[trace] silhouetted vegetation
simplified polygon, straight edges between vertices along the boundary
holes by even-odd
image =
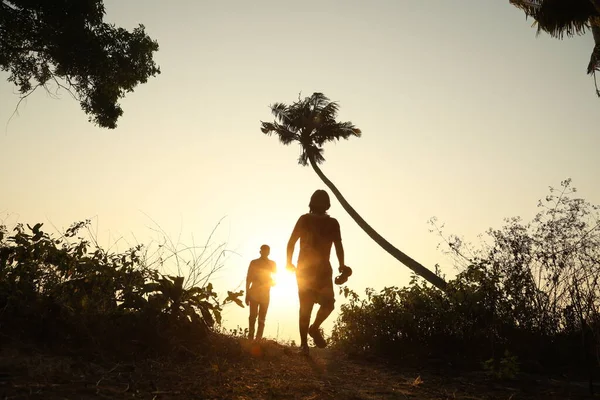
[[[341,306],[341,313],[333,331],[332,340],[337,347],[354,354],[370,354],[404,362],[411,359],[422,361],[434,359],[479,366],[498,376],[514,376],[521,370],[534,371],[591,372],[598,367],[600,359],[600,222],[599,207],[574,196],[570,180],[562,182],[560,190],[552,189],[547,197],[539,203],[540,211],[528,224],[517,218],[507,219],[504,227],[487,231],[487,239],[478,250],[464,243],[456,235],[445,238],[450,253],[454,256],[459,272],[455,279],[449,281],[446,293],[428,285],[415,276],[407,288],[387,287],[378,292],[368,288],[364,299],[346,287],[342,290],[350,302]]]
[[[94,123],[105,128],[115,128],[118,118],[124,113],[118,101],[139,84],[161,72],[153,59],[153,53],[158,50],[158,43],[148,36],[142,24],[130,32],[103,21],[105,10],[103,0],[0,0],[0,69],[9,72],[8,80],[17,86],[22,100],[41,86],[50,93],[51,87],[57,90],[64,89],[80,102],[81,107]]]
[[[600,1],[596,0],[510,0],[510,3],[524,11],[527,16],[531,16],[536,22],[538,34],[541,32],[545,32],[556,38],[561,39],[565,36],[570,37],[577,35],[582,35],[591,29],[595,44],[587,68],[587,73],[593,75],[596,83],[595,73],[600,69]],[[600,92],[596,84],[596,91],[598,96],[600,96]]]
[[[10,233],[5,226],[0,226],[0,332],[6,340],[30,341],[43,346],[70,347],[95,351],[107,351],[125,358],[132,354],[139,355],[195,349],[202,349],[210,332],[220,324],[222,305],[233,302],[243,306],[239,298],[243,292],[229,293],[225,301],[219,301],[211,284],[196,285],[200,280],[191,280],[192,285],[184,283],[184,277],[164,275],[157,270],[163,258],[150,262],[143,246],[139,245],[121,253],[112,253],[104,250],[94,242],[77,236],[79,231],[87,226],[87,222],[79,222],[70,227],[59,239],[42,231],[42,223],[32,227],[19,224]]]
[[[511,377],[526,369],[577,364],[586,360],[592,365],[598,343],[598,209],[581,200],[569,197],[567,181],[564,193],[547,198],[548,207],[529,225],[513,219],[503,229],[490,231],[491,243],[469,257],[463,256],[469,249],[454,236],[447,239],[453,254],[467,266],[449,283],[447,294],[415,277],[408,288],[386,288],[378,294],[369,289],[365,300],[346,288],[350,302],[343,306],[332,337],[337,348],[352,353],[379,355],[402,363],[402,370],[347,357],[333,349],[315,349],[312,359],[301,357],[287,346],[268,341],[258,344],[245,340],[247,330],[236,329],[225,332],[218,328],[221,309],[226,302],[240,303],[240,292],[230,294],[220,302],[207,280],[216,268],[210,267],[201,277],[196,273],[188,274],[188,280],[159,273],[160,266],[171,257],[177,257],[178,247],[162,241],[158,248],[169,248],[163,255],[148,251],[149,247],[135,246],[123,252],[107,252],[79,231],[87,229],[87,222],[76,223],[58,238],[43,232],[41,224],[0,229],[0,394],[5,397],[74,398],[88,397],[131,398],[240,398],[395,398],[399,394],[427,399],[450,398],[545,398],[555,399],[584,398],[581,387],[557,380],[539,379],[494,386],[495,377]],[[424,361],[433,359],[470,362],[490,373],[489,377],[477,372],[461,371],[458,377],[446,366],[428,369]],[[196,265],[205,266],[207,258],[222,247],[202,252]],[[416,370],[407,364],[411,356],[420,363]]]

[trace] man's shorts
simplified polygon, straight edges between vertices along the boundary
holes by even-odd
[[[330,265],[317,267],[307,266],[299,266],[296,274],[298,286],[299,300],[300,304],[319,304],[322,306],[334,306],[335,300],[332,277],[333,273],[332,269]]]

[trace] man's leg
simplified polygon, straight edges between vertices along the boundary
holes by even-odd
[[[321,325],[328,317],[332,312],[334,309],[334,305],[329,303],[322,304],[319,308],[312,326],[313,329],[319,329]]]
[[[334,310],[335,298],[331,278],[331,274],[323,283],[323,284],[318,294],[318,302],[320,306],[314,321],[308,330],[309,334],[313,339],[317,347],[323,348],[327,346],[327,342],[321,333],[319,329],[321,325],[332,312]]]
[[[252,340],[254,339],[255,325],[256,320],[258,311],[258,303],[254,301],[250,301],[250,305],[249,326],[248,338]]]
[[[308,346],[307,338],[311,315],[314,304],[309,296],[300,296],[299,324],[300,335],[301,339],[301,346]]]
[[[262,338],[265,325],[266,316],[268,309],[269,305],[269,301],[264,303],[260,303],[258,310],[258,327],[256,337],[257,340],[263,339]]]

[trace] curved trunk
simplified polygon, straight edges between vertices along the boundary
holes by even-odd
[[[311,157],[309,157],[309,161],[312,167],[317,174],[333,193],[346,211],[363,230],[381,247],[394,257],[413,271],[441,290],[446,290],[446,282],[440,277],[395,247],[373,229],[353,208],[345,199],[335,186],[323,173]]]

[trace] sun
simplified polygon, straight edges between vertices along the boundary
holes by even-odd
[[[286,263],[285,250],[281,249],[274,250],[272,249],[271,254],[269,258],[276,262],[277,266],[277,272],[273,276],[275,285],[271,289],[271,303],[270,308],[274,311],[278,309],[281,311],[288,311],[297,305],[298,301],[298,292],[295,272],[286,270]]]
[[[274,251],[272,250],[269,258],[276,262],[277,266],[277,272],[273,276],[275,284],[271,290],[271,297],[274,297],[278,300],[288,303],[288,298],[297,296],[297,286],[295,273],[287,270],[286,267],[286,262],[285,251],[282,249],[278,249]]]
[[[275,284],[272,288],[272,295],[280,295],[288,297],[293,296],[297,293],[297,286],[295,273],[287,270],[284,265],[284,268],[279,267],[277,272],[274,276]]]

